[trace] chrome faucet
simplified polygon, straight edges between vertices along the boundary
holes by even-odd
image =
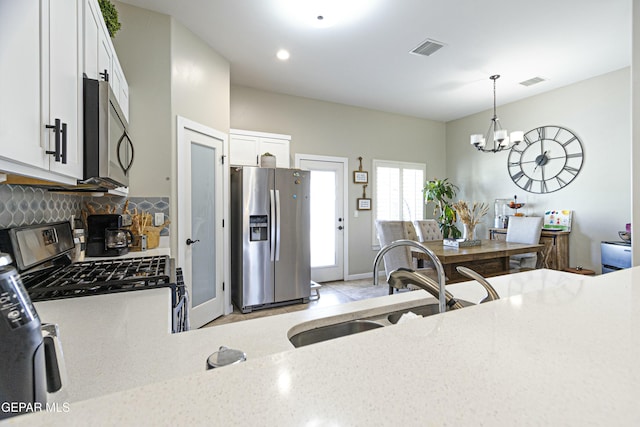
[[[446,283],[446,279],[443,266],[441,262],[433,252],[428,248],[416,241],[404,239],[397,240],[385,246],[379,251],[374,260],[373,269],[373,283],[376,287],[378,284],[378,269],[379,263],[385,253],[394,248],[402,246],[410,246],[415,248],[426,254],[432,261],[436,269],[438,280],[438,289],[439,313],[444,313],[446,310],[446,291],[445,287]],[[428,291],[430,290],[418,283],[415,284]]]

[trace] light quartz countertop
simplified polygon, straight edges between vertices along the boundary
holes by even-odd
[[[488,279],[503,298],[496,301],[295,349],[287,339],[293,332],[350,319],[375,316],[390,310],[422,303],[431,296],[420,290],[319,309],[301,311],[171,335],[166,333],[169,319],[150,307],[146,323],[143,309],[132,307],[143,320],[134,325],[123,312],[123,319],[103,331],[103,344],[94,348],[96,327],[89,322],[64,336],[64,326],[73,316],[90,315],[78,306],[66,321],[53,307],[49,313],[36,304],[43,321],[59,322],[69,371],[68,412],[30,414],[9,419],[15,425],[296,425],[504,425],[525,424],[548,425],[640,425],[640,369],[638,365],[640,310],[640,269],[636,268],[592,278],[549,270],[539,270]],[[206,357],[223,345],[245,351],[249,359],[245,363],[205,372]],[[447,286],[454,296],[475,302],[484,297],[484,291],[476,282]],[[87,384],[72,384],[94,370],[94,376],[79,381]],[[104,370],[95,367],[105,360]],[[92,364],[82,358],[97,358]]]

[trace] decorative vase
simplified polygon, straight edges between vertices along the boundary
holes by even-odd
[[[260,156],[260,166],[264,168],[276,168],[276,157],[268,153],[266,153]]]
[[[475,229],[476,225],[467,224],[463,224],[463,237],[465,241],[471,240],[475,240]]]

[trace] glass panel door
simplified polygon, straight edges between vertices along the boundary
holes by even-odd
[[[192,194],[196,196],[191,198],[191,229],[192,241],[200,240],[192,245],[192,306],[196,307],[216,297],[216,288],[214,280],[216,276],[216,264],[211,261],[216,259],[216,247],[215,243],[217,239],[215,211],[215,199],[212,189],[216,188],[216,168],[220,166],[216,164],[216,148],[195,144],[191,144],[191,172]]]

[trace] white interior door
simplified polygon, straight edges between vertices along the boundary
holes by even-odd
[[[189,121],[178,118],[178,215],[179,219],[178,232],[178,242],[179,264],[183,269],[184,278],[189,290],[190,304],[190,322],[192,328],[197,328],[222,315],[224,310],[223,282],[224,278],[223,195],[223,151],[226,135]]]
[[[345,200],[345,185],[347,181],[345,175],[348,165],[347,159],[331,157],[296,154],[296,167],[311,171],[310,190],[310,213],[311,279],[318,282],[344,280],[346,268],[347,240],[345,236],[347,229],[347,219],[344,214]]]

